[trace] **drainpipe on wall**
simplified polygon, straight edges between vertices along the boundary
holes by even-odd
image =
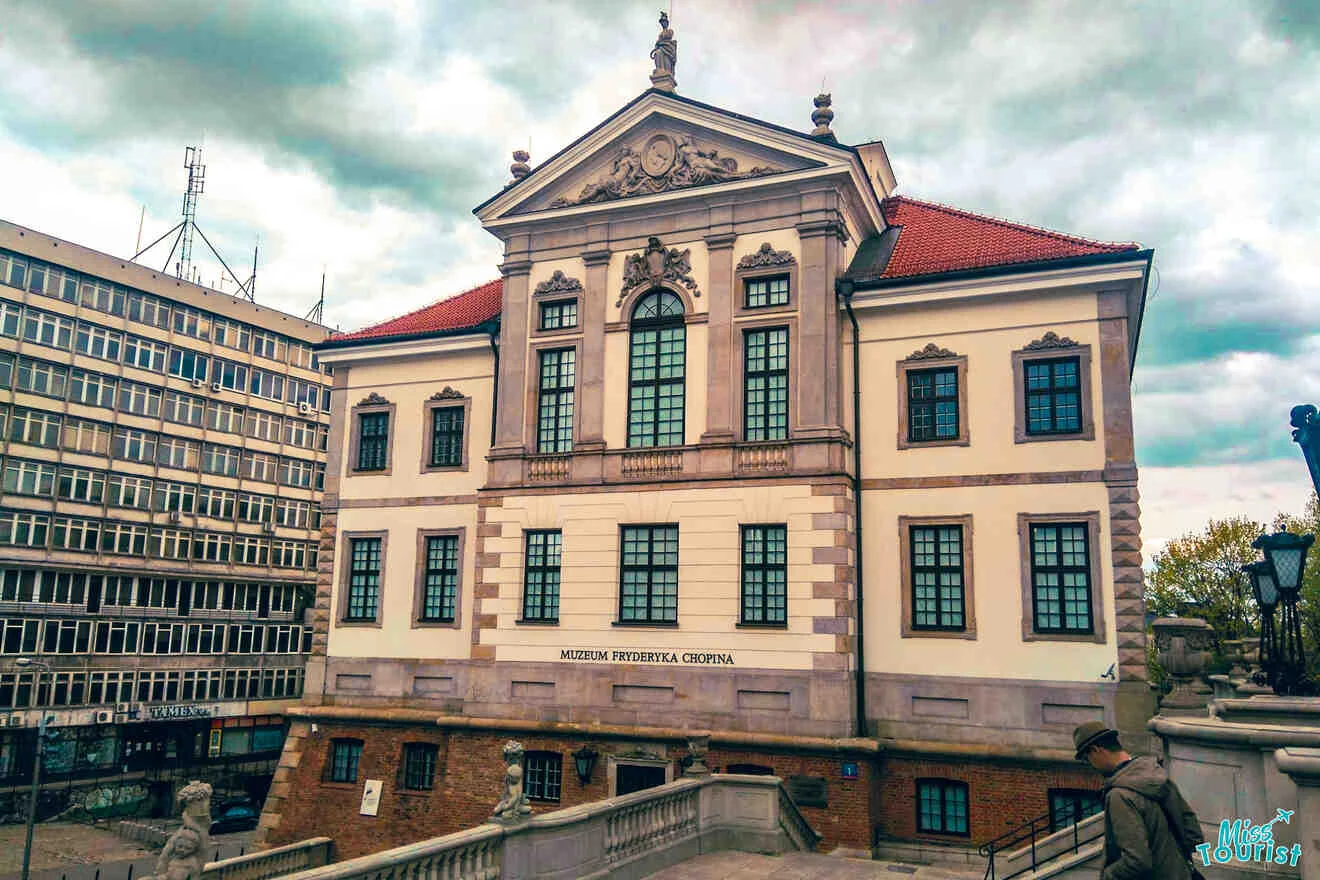
[[[497,317],[488,328],[490,343],[494,358],[494,365],[492,399],[492,407],[490,437],[490,447],[493,448],[495,444],[498,407],[498,380],[500,367],[498,337],[500,326],[499,320]]]
[[[855,510],[855,567],[856,671],[856,693],[857,737],[864,738],[869,736],[866,717],[866,689],[864,655],[863,575],[862,484],[861,474],[860,411],[860,377],[859,326],[852,307],[854,284],[850,279],[840,278],[835,281],[836,297],[841,298],[852,327],[853,429],[852,436],[854,459],[853,487]]]

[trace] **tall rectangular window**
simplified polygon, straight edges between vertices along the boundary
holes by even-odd
[[[956,781],[937,779],[918,779],[917,784],[917,831],[924,833],[964,836],[969,836],[968,805],[968,784]]]
[[[753,441],[780,440],[788,439],[788,346],[789,334],[787,328],[749,330],[745,333],[744,408],[745,440]]]
[[[431,409],[431,442],[430,467],[460,467],[463,462],[464,436],[464,418],[465,408],[461,406],[442,406]]]
[[[785,306],[789,304],[790,281],[788,275],[749,279],[745,283],[745,308],[759,308],[775,306]]]
[[[684,305],[674,293],[660,289],[644,295],[633,309],[630,334],[629,377],[628,448],[676,446],[683,445],[685,438],[685,398],[686,334]]]
[[[620,621],[626,623],[677,623],[679,529],[677,525],[653,525],[649,526],[623,526],[622,531]]]
[[[428,791],[432,789],[437,762],[438,749],[435,745],[423,743],[406,743],[404,747],[403,762],[403,788],[407,790]]]
[[[1091,598],[1091,571],[1088,526],[1084,523],[1050,523],[1030,525],[1030,545],[1034,630],[1043,633],[1071,633],[1090,634],[1093,629]]]
[[[561,796],[562,768],[562,757],[559,753],[549,752],[527,752],[524,759],[525,767],[526,793],[529,799],[536,800],[558,802]]]
[[[568,452],[572,450],[575,391],[575,348],[540,351],[540,385],[538,397],[538,452],[545,453]]]
[[[786,547],[786,525],[745,525],[741,527],[742,551],[741,582],[741,622],[746,624],[786,625],[787,558]]]
[[[527,531],[526,544],[523,620],[558,622],[562,544],[562,532],[558,530]]]
[[[385,412],[361,413],[360,416],[357,470],[365,471],[386,470],[388,437],[389,413]]]
[[[962,529],[960,525],[941,525],[937,526],[911,526],[910,531],[910,562],[913,617],[912,629],[960,630],[965,628],[963,545]]]
[[[937,440],[951,440],[959,437],[959,422],[957,368],[950,367],[946,369],[914,370],[907,371],[908,419],[908,440],[913,443]]]
[[[1026,434],[1031,435],[1077,433],[1082,430],[1081,415],[1080,360],[1077,356],[1057,359],[1027,361],[1023,365],[1025,385],[1027,419]]]
[[[382,540],[378,538],[363,538],[350,540],[350,564],[345,621],[375,621],[377,617],[381,572],[381,560]]]
[[[420,620],[427,622],[454,622],[459,576],[458,563],[458,537],[454,535],[427,536],[425,546],[425,565]]]
[[[344,783],[353,783],[357,781],[358,769],[364,743],[360,740],[337,739],[332,741],[329,766],[328,781]]]

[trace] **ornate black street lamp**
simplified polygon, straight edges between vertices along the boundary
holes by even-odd
[[[1317,408],[1310,404],[1294,406],[1290,414],[1290,421],[1293,428],[1292,437],[1301,447],[1316,492],[1320,495],[1320,419],[1317,415]]]
[[[575,767],[580,783],[584,787],[589,782],[599,754],[588,745],[584,745],[582,748],[572,754],[575,763]]]
[[[1256,680],[1256,684],[1274,687],[1278,652],[1278,646],[1274,623],[1275,610],[1279,600],[1279,594],[1272,570],[1265,562],[1259,561],[1242,566],[1242,570],[1249,575],[1253,596],[1261,612],[1259,659],[1260,671],[1257,675],[1265,680]]]
[[[1300,621],[1297,611],[1297,605],[1304,572],[1307,552],[1314,541],[1314,535],[1299,536],[1288,532],[1278,532],[1272,535],[1262,535],[1254,541],[1252,546],[1263,551],[1266,565],[1271,569],[1278,590],[1281,616],[1274,690],[1279,695],[1310,695],[1313,686],[1307,673]]]

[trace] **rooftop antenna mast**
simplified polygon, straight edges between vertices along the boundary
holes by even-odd
[[[220,263],[241,294],[254,302],[256,254],[254,250],[254,274],[248,283],[241,282],[196,223],[197,198],[204,190],[205,166],[201,161],[201,147],[189,147],[185,151],[185,167],[189,172],[183,205],[183,219],[177,224],[144,248],[140,248],[130,260],[134,261],[172,235],[176,236],[161,272],[167,272],[177,250],[180,258],[175,264],[175,273],[178,278],[196,283],[197,273],[192,265],[191,259],[194,231]]]
[[[319,300],[306,316],[306,319],[318,324],[322,324],[324,319],[325,291],[326,274],[323,267],[320,296]]]

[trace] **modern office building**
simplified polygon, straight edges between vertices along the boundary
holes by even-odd
[[[901,196],[882,144],[842,145],[831,130],[828,96],[817,97],[812,133],[787,129],[676,95],[670,70],[656,69],[654,86],[532,171],[517,153],[511,183],[474,211],[505,249],[500,279],[397,319],[327,339],[315,349],[334,370],[323,537],[308,679],[263,816],[264,840],[277,844],[324,833],[346,857],[485,822],[501,792],[503,742],[523,743],[525,787],[537,811],[623,793],[672,780],[688,764],[690,735],[710,732],[710,767],[780,776],[829,849],[908,841],[974,846],[1041,815],[1056,823],[1096,808],[1100,777],[1073,759],[1070,732],[1081,720],[1104,719],[1140,747],[1153,706],[1147,680],[1130,386],[1152,251],[1057,233]]]
[[[43,815],[80,805],[99,813],[168,808],[175,782],[208,777],[225,790],[248,789],[259,795],[284,739],[283,708],[300,697],[311,630],[303,623],[315,580],[329,405],[328,379],[311,349],[329,333],[322,326],[7,222],[0,222],[0,588],[0,816],[20,815],[27,796],[38,721],[45,713],[56,732],[45,748]]]

